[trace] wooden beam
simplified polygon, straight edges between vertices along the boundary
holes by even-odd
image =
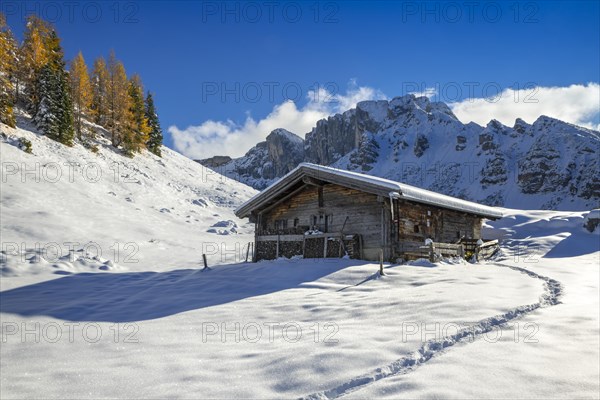
[[[296,234],[293,234],[289,235],[261,235],[257,236],[257,241],[276,241],[280,242],[297,241],[303,241],[305,235]]]
[[[308,176],[303,176],[302,178],[302,182],[308,185],[312,185],[315,186],[320,187],[324,186],[325,182],[322,181]]]

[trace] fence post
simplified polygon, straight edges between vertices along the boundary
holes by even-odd
[[[434,241],[430,241],[429,246],[429,259],[431,263],[435,262],[435,250],[433,242]]]
[[[203,271],[208,269],[209,271],[210,269],[207,264],[206,254],[202,254],[204,266],[205,267],[201,270]]]
[[[479,262],[481,247],[484,243],[482,239],[479,239],[476,244],[475,253],[475,258],[476,262]]]
[[[251,243],[249,241],[247,248],[246,256],[245,261],[245,263],[249,263],[248,262],[250,247]]]
[[[380,270],[379,272],[381,276],[385,275],[383,269],[383,249],[380,249]]]

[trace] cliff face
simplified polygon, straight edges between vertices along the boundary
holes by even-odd
[[[215,165],[214,158],[197,161],[206,166],[215,170],[220,173],[258,189],[263,189],[269,185],[275,180],[289,172],[304,160],[304,140],[298,136],[284,129],[276,129],[269,134],[264,142],[259,143],[248,151],[244,156],[233,160],[229,158],[228,162]]]
[[[600,181],[598,177],[600,149],[600,133],[544,116],[537,119],[532,125],[518,118],[512,128],[493,119],[485,127],[459,121],[446,104],[408,95],[387,101],[369,101],[358,103],[356,108],[319,121],[304,140],[288,131],[276,130],[244,156],[221,165],[218,171],[259,189],[263,189],[303,161],[343,168],[396,180],[443,193],[492,205],[526,208],[580,209],[598,207],[600,200]]]
[[[388,101],[371,101],[359,103],[356,108],[317,122],[316,127],[306,135],[305,148],[305,155],[306,161],[324,165],[332,164],[351,151],[364,145],[368,138],[363,137],[365,132],[376,132],[380,127],[382,119],[388,112]]]
[[[215,156],[205,159],[193,160],[207,167],[212,168],[216,168],[228,163],[228,162],[232,161],[232,158],[228,156]]]

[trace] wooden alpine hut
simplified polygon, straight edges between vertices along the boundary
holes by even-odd
[[[311,258],[348,256],[368,260],[390,260],[415,258],[425,253],[433,256],[432,252],[442,256],[465,256],[465,252],[473,249],[476,243],[480,245],[482,221],[487,218],[493,220],[503,217],[498,209],[426,190],[390,180],[353,172],[307,163],[303,163],[235,210],[239,218],[249,218],[255,225],[255,243],[254,260],[298,257]]]

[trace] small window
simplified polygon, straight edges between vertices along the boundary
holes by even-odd
[[[461,232],[459,231],[457,231],[457,239],[460,239],[461,237]]]
[[[418,233],[420,232],[419,225],[416,225],[415,223],[414,228],[414,233]]]
[[[299,218],[295,218],[293,222],[293,226],[296,227],[298,227],[299,223]]]

